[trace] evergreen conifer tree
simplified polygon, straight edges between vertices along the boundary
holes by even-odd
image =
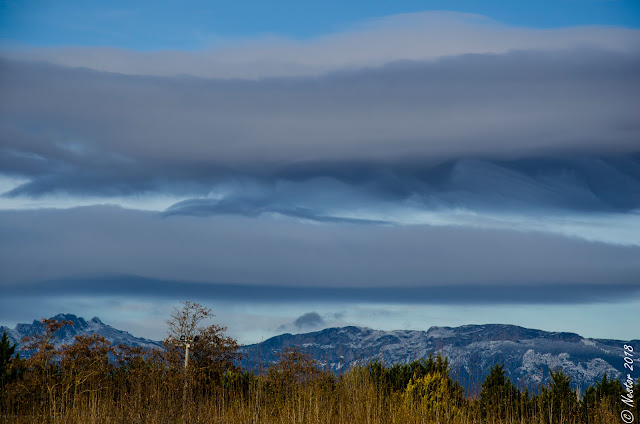
[[[520,392],[512,383],[509,378],[505,376],[504,365],[495,364],[490,370],[482,385],[480,396],[481,413],[484,419],[497,419],[502,420],[515,415],[520,403]]]
[[[16,348],[15,342],[12,346],[5,330],[1,339],[0,340],[0,392],[3,392],[5,385],[11,381],[16,375],[10,371],[10,364],[11,360]]]

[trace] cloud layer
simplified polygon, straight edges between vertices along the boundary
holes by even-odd
[[[640,269],[640,131],[640,31],[616,28],[579,28],[539,30],[506,27],[478,16],[433,13],[391,17],[352,30],[308,41],[272,40],[235,44],[204,52],[138,52],[95,48],[3,49],[0,65],[0,176],[13,183],[0,200],[0,289],[13,299],[56,295],[217,298],[234,302],[359,302],[411,304],[581,304],[637,298]],[[294,327],[323,324],[321,315],[308,313],[289,323]],[[141,199],[157,199],[142,212],[103,204],[145,203]],[[90,202],[99,206],[73,208]]]
[[[640,108],[640,56],[608,51],[580,49],[558,52],[515,52],[498,55],[468,55],[432,62],[405,63],[309,78],[272,79],[255,82],[124,76],[43,64],[3,61],[0,70],[3,97],[0,103],[0,169],[6,174],[28,178],[29,182],[12,193],[34,196],[63,192],[84,195],[129,195],[156,191],[203,195],[217,182],[245,177],[272,178],[297,170],[328,176],[371,168],[430,168],[447,160],[463,157],[508,158],[637,154],[640,128],[637,112]]]
[[[282,219],[222,217],[212,219],[178,216],[163,218],[154,213],[137,212],[111,207],[94,207],[64,210],[6,211],[0,213],[0,229],[4,242],[0,247],[3,263],[1,278],[3,285],[40,282],[45,280],[113,274],[134,275],[163,280],[299,287],[430,287],[451,285],[481,287],[495,285],[609,284],[614,285],[637,284],[640,273],[640,247],[615,246],[544,234],[506,230],[486,230],[462,227],[328,225],[313,225]]]

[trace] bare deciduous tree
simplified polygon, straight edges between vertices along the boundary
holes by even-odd
[[[199,328],[199,324],[206,319],[214,317],[210,309],[196,302],[187,301],[183,301],[181,309],[175,308],[167,322],[168,328],[168,341],[179,340],[182,335],[188,339],[192,339],[198,334]]]
[[[176,342],[184,335],[187,340],[191,340],[193,362],[193,366],[199,369],[219,376],[227,370],[234,369],[234,363],[241,356],[238,352],[239,345],[235,339],[226,335],[226,327],[214,324],[206,326],[200,325],[206,320],[215,316],[210,309],[196,302],[184,301],[181,308],[175,308],[170,318],[167,322],[169,334],[165,344],[168,352],[182,356],[182,349],[176,346]],[[198,341],[194,340],[197,335]]]

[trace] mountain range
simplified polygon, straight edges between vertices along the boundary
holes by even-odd
[[[378,360],[388,366],[397,363],[406,363],[440,353],[448,358],[454,376],[471,396],[479,392],[482,382],[494,364],[503,364],[507,376],[519,387],[536,391],[550,380],[550,370],[561,369],[572,378],[572,386],[582,391],[602,378],[605,372],[609,378],[620,378],[623,370],[623,344],[631,344],[637,352],[640,347],[640,340],[626,341],[584,338],[576,334],[560,332],[549,332],[510,325],[490,324],[486,325],[467,325],[459,327],[432,327],[427,331],[412,331],[408,330],[382,331],[359,327],[330,328],[306,334],[285,334],[271,338],[261,343],[241,348],[246,355],[244,366],[250,369],[260,369],[277,360],[277,353],[288,347],[297,347],[318,361],[322,367],[337,374],[355,365],[364,365],[371,361]]]
[[[561,369],[572,378],[572,386],[582,391],[602,378],[605,372],[610,378],[623,378],[623,345],[632,345],[635,351],[640,350],[640,340],[627,341],[585,338],[573,333],[549,332],[502,324],[487,324],[456,327],[432,327],[426,331],[406,330],[384,331],[352,326],[326,329],[302,334],[281,334],[257,344],[242,346],[240,351],[245,354],[241,364],[244,368],[259,372],[278,360],[278,353],[289,347],[294,347],[311,356],[326,370],[338,374],[352,367],[378,360],[388,366],[397,363],[406,363],[440,353],[448,358],[452,374],[463,386],[469,395],[477,394],[486,375],[493,364],[503,364],[507,376],[520,388],[528,387],[533,393],[549,381],[549,370]],[[123,344],[148,348],[163,348],[160,342],[137,337],[103,323],[97,316],[89,320],[70,314],[59,314],[52,318],[72,321],[74,325],[64,327],[55,334],[54,346],[73,343],[74,336],[96,334],[103,336],[113,344]],[[13,329],[0,326],[0,332],[7,331],[10,341],[20,344],[22,338],[45,331],[39,320],[29,324],[19,324]],[[21,350],[21,356],[29,356],[30,352]]]
[[[54,346],[58,348],[66,344],[72,344],[75,340],[75,335],[91,335],[96,334],[102,336],[113,345],[122,344],[137,347],[141,347],[149,349],[154,348],[162,348],[161,342],[133,336],[128,332],[117,329],[109,325],[104,324],[97,316],[88,321],[81,317],[71,314],[59,314],[51,318],[60,321],[69,321],[74,322],[72,326],[65,326],[56,332],[53,341]],[[27,350],[20,350],[20,345],[23,339],[38,334],[43,334],[45,330],[41,322],[34,320],[31,324],[23,323],[18,324],[12,329],[4,326],[0,326],[0,333],[6,331],[10,342],[19,344],[16,350],[23,357],[29,357],[32,352]]]

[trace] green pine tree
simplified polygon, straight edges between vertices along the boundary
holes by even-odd
[[[9,382],[15,378],[15,373],[11,372],[10,368],[10,364],[11,360],[16,348],[15,342],[12,346],[5,330],[1,339],[0,340],[0,393],[3,393],[5,387]]]
[[[560,369],[555,372],[550,370],[551,379],[548,390],[543,390],[543,397],[545,398],[546,414],[550,423],[569,424],[576,423],[579,416],[579,410],[577,396],[576,392],[570,387],[571,378]]]
[[[521,393],[513,384],[508,377],[505,376],[504,365],[495,364],[490,370],[482,385],[480,396],[480,403],[481,413],[484,419],[497,419],[502,420],[518,415],[518,410],[520,403]]]

